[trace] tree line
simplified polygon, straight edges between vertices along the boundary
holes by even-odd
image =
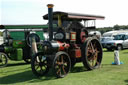
[[[104,34],[102,33],[114,30],[128,30],[128,25],[114,25],[113,27],[109,27],[97,28],[96,30],[101,32],[101,34]]]

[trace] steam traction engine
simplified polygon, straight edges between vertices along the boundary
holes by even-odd
[[[99,67],[101,63],[102,59],[102,47],[99,41],[95,36],[89,37],[87,29],[95,28],[95,26],[90,26],[92,27],[87,26],[85,27],[79,22],[84,21],[84,23],[85,23],[92,20],[94,21],[97,19],[104,19],[104,17],[102,16],[88,15],[82,14],[78,14],[62,12],[58,11],[59,12],[52,12],[52,8],[53,6],[54,5],[50,4],[48,6],[48,14],[44,15],[43,18],[49,20],[49,40],[48,40],[41,42],[36,43],[34,37],[32,40],[32,48],[35,54],[33,55],[31,65],[33,73],[38,76],[42,76],[46,74],[49,70],[51,68],[53,68],[54,72],[55,73],[57,77],[63,77],[68,74],[68,73],[70,70],[70,68],[74,66],[76,62],[83,62],[84,66],[85,67],[89,70],[91,70]],[[53,29],[53,22],[55,25],[56,21],[58,24],[58,28],[56,32],[52,32],[56,29]]]

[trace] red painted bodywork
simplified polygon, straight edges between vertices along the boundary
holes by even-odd
[[[59,51],[64,51],[64,50],[69,48],[71,46],[69,44],[60,42],[61,41],[58,41],[59,47]]]

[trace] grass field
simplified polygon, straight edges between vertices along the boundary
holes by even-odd
[[[112,52],[107,52],[105,49],[103,53],[103,58],[101,68],[93,70],[94,71],[86,71],[82,63],[77,63],[70,73],[64,78],[61,78],[57,79],[54,75],[50,74],[52,72],[49,72],[49,74],[43,77],[39,78],[38,78],[35,76],[33,74],[31,70],[30,64],[25,64],[24,61],[9,61],[9,62],[8,66],[4,68],[0,68],[0,85],[128,85],[128,50],[126,50],[120,51],[120,60],[125,64],[119,65],[112,65],[112,63],[114,60],[114,53]]]

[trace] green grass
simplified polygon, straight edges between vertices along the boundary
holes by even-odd
[[[126,50],[120,51],[120,60],[125,64],[119,65],[112,65],[112,63],[114,60],[114,53],[112,52],[107,52],[105,49],[103,53],[103,58],[101,68],[93,70],[94,71],[86,71],[82,63],[77,63],[70,73],[64,78],[60,78],[58,80],[57,78],[50,74],[52,72],[49,72],[49,74],[43,77],[39,78],[35,77],[31,71],[31,69],[30,64],[24,64],[24,61],[9,61],[9,62],[8,66],[4,68],[0,68],[0,85],[128,85],[128,50]]]

